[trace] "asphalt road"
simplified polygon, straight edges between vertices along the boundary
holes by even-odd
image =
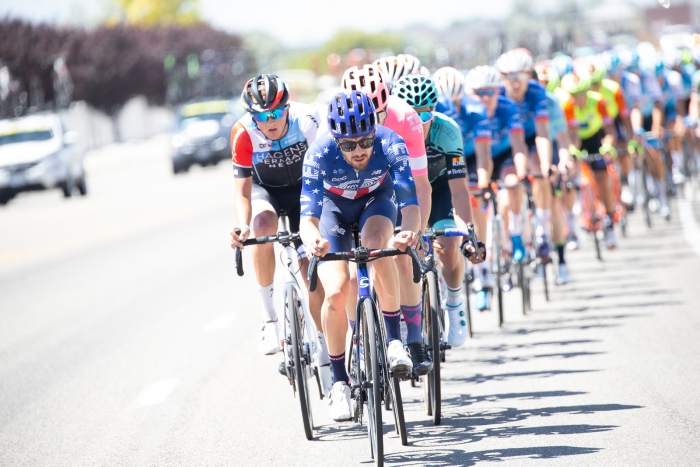
[[[298,404],[286,380],[275,371],[280,358],[259,356],[256,345],[259,328],[258,299],[248,254],[246,276],[237,278],[225,235],[233,219],[232,176],[228,163],[176,177],[170,173],[164,136],[144,142],[111,146],[92,153],[87,160],[89,196],[65,200],[59,191],[21,195],[0,210],[0,466],[244,466],[371,465],[365,429],[351,423],[333,424],[322,401],[314,399],[315,441],[304,439]],[[576,283],[553,290],[551,302],[545,302],[540,282],[535,284],[534,311],[524,317],[518,306],[518,290],[507,294],[506,323],[500,330],[494,312],[475,316],[475,337],[461,348],[449,350],[443,370],[444,424],[434,427],[423,410],[422,390],[402,383],[410,446],[402,447],[388,422],[385,426],[386,458],[389,465],[605,465],[623,466],[700,465],[700,263],[700,201],[674,201],[673,221],[645,229],[638,214],[632,215],[628,238],[598,263],[589,242],[568,257]]]

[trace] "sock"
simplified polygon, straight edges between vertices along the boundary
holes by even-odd
[[[667,203],[666,186],[666,180],[664,179],[656,179],[654,180],[657,185],[657,196],[661,205],[666,205]]]
[[[349,383],[349,380],[345,366],[345,362],[346,358],[345,353],[335,356],[329,355],[331,367],[333,372],[333,383],[340,382],[340,381],[344,382]]]
[[[393,340],[401,340],[400,321],[400,310],[392,312],[382,311],[385,323],[387,344]]]
[[[518,235],[522,235],[522,214],[514,214],[510,211],[508,211],[509,227],[508,229],[511,236]]]
[[[321,366],[329,364],[330,361],[326,342],[323,333],[318,332],[318,337],[320,346],[318,354],[318,364]]]
[[[463,299],[463,287],[460,285],[458,288],[454,289],[448,286],[447,298],[446,302],[447,306],[456,307],[461,306]]]
[[[671,156],[674,169],[675,168],[680,171],[683,165],[683,153],[680,151],[671,151]]]
[[[574,225],[575,217],[573,213],[573,212],[567,210],[566,213],[567,228],[568,228],[570,234],[575,234],[575,223]]]
[[[565,248],[563,244],[557,244],[556,247],[558,255],[559,260],[559,264],[566,264],[565,257]]]
[[[537,232],[536,233],[538,237],[543,237],[548,240],[549,236],[549,228],[551,221],[551,209],[546,209],[536,208],[536,215],[538,222]]]
[[[422,342],[421,315],[421,311],[422,307],[420,303],[414,306],[406,306],[402,305],[401,309],[403,313],[407,328],[408,333],[407,338],[407,343],[418,342]]]
[[[267,286],[259,286],[259,292],[262,302],[262,313],[263,321],[267,322],[274,321],[278,320],[277,314],[274,305],[274,283]]]
[[[348,319],[348,323],[352,331],[354,331],[355,327],[355,321]]]

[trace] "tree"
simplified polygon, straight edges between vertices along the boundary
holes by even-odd
[[[119,22],[134,25],[145,26],[147,27],[162,24],[171,24],[190,25],[202,22],[199,9],[199,0],[113,0],[120,12],[109,20],[110,25]]]

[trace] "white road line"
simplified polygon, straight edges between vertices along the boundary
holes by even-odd
[[[155,382],[144,387],[134,401],[134,407],[140,407],[158,405],[164,402],[177,385],[180,379],[174,378],[170,379],[163,379]]]
[[[680,197],[678,204],[678,211],[679,217],[686,240],[700,257],[700,228],[693,214],[692,199],[692,188],[689,183],[684,188],[684,196]]]
[[[225,329],[229,327],[234,323],[236,318],[235,314],[231,313],[228,313],[220,315],[205,325],[201,328],[201,332],[207,333],[211,333],[219,331]]]

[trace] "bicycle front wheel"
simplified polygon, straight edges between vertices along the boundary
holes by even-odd
[[[427,292],[424,296],[424,318],[426,321],[426,327],[430,354],[433,362],[433,369],[426,375],[425,386],[427,415],[432,415],[433,419],[435,425],[439,425],[441,420],[441,391],[440,368],[441,362],[440,339],[440,327],[437,314],[440,306],[437,288],[437,279],[434,272],[429,272],[427,276]]]
[[[371,454],[376,466],[384,466],[383,449],[382,402],[382,375],[380,371],[379,352],[378,347],[385,344],[379,341],[380,334],[375,318],[374,308],[370,299],[364,299],[363,304],[362,316],[363,324],[363,340],[364,354],[367,388],[367,395],[365,399],[369,419],[367,425],[369,438],[371,446]]]
[[[307,366],[309,362],[304,347],[304,331],[299,318],[299,310],[296,292],[293,286],[288,285],[286,291],[286,305],[287,319],[290,325],[290,329],[296,386],[298,392],[305,435],[308,440],[313,439],[313,422],[311,408],[310,397],[307,382]]]

